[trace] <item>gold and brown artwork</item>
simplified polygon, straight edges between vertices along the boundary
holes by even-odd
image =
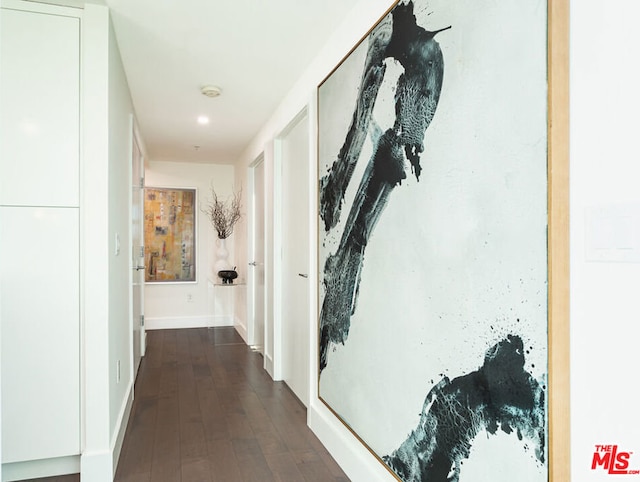
[[[150,282],[195,282],[195,203],[196,189],[162,188],[154,188],[150,187],[145,190],[145,281]]]

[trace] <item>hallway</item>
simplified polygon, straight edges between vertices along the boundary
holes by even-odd
[[[136,396],[126,433],[115,480],[119,482],[181,482],[200,481],[207,482],[284,481],[288,482],[343,481],[348,479],[306,424],[306,409],[283,382],[273,382],[262,367],[262,355],[251,351],[232,327],[148,331],[148,349],[141,365],[136,384]]]

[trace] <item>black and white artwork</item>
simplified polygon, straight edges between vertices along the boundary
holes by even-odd
[[[546,60],[547,4],[538,0],[402,0],[393,7],[318,88],[319,264],[318,390],[320,399],[367,445],[400,481],[514,481],[548,481],[547,452],[547,65]]]

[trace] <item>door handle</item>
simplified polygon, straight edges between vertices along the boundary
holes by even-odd
[[[253,261],[251,262],[249,262],[248,265],[251,266],[255,266],[253,267],[257,266],[257,262]]]
[[[308,274],[300,273],[298,273],[298,277],[299,276],[303,278],[308,278]]]
[[[145,268],[144,264],[143,266],[136,266],[133,268],[137,271],[142,270],[146,269]]]

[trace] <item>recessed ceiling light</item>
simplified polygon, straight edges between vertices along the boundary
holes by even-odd
[[[210,121],[208,117],[204,115],[200,115],[199,117],[198,115],[197,121],[199,124],[204,125],[209,124]]]
[[[212,98],[220,96],[222,92],[221,88],[217,86],[213,85],[205,85],[201,87],[201,93],[206,96]]]

